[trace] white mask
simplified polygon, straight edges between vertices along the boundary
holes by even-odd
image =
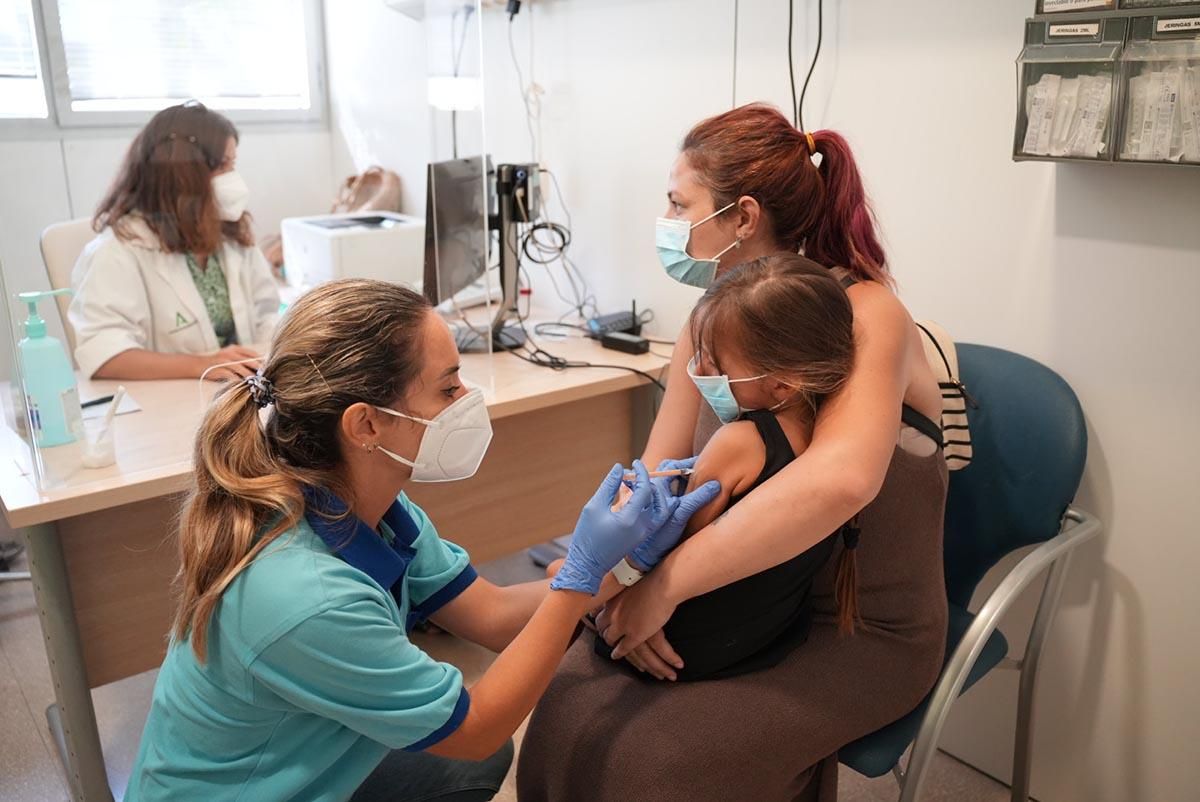
[[[220,218],[224,221],[233,222],[239,220],[246,210],[249,196],[249,189],[244,180],[236,170],[230,170],[212,177],[212,187],[215,202],[218,208]]]
[[[376,407],[379,411],[426,425],[415,461],[411,461],[380,446],[379,450],[389,457],[412,468],[412,480],[416,482],[447,482],[470,478],[478,469],[491,441],[493,433],[482,389],[472,389],[443,410],[431,420],[411,416],[386,407]]]

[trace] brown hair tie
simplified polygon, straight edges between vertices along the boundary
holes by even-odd
[[[815,140],[812,134],[808,132],[803,132],[806,139],[808,148],[811,156],[817,153]]]

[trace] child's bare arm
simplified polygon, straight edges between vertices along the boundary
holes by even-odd
[[[705,527],[723,513],[732,497],[746,491],[761,471],[766,458],[765,447],[752,422],[741,421],[723,425],[713,436],[698,457],[688,484],[688,493],[712,479],[721,483],[721,493],[714,501],[703,507],[691,518],[685,531],[685,538]]]

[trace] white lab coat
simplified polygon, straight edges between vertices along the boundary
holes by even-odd
[[[176,354],[212,354],[220,347],[200,294],[196,288],[183,254],[162,251],[158,238],[140,218],[127,219],[128,238],[120,239],[110,226],[86,246],[73,269],[71,282],[74,293],[67,315],[76,335],[75,358],[82,374],[89,377],[111,358],[126,350],[137,349]],[[225,241],[218,255],[226,277],[238,343],[247,346],[268,342],[279,317],[280,296],[269,266],[258,248]]]

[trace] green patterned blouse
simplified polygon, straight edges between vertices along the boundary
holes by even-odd
[[[196,287],[204,303],[208,315],[221,348],[237,343],[237,334],[230,302],[226,277],[216,253],[209,254],[205,270],[200,269],[193,254],[188,253],[186,257],[188,267]]]

